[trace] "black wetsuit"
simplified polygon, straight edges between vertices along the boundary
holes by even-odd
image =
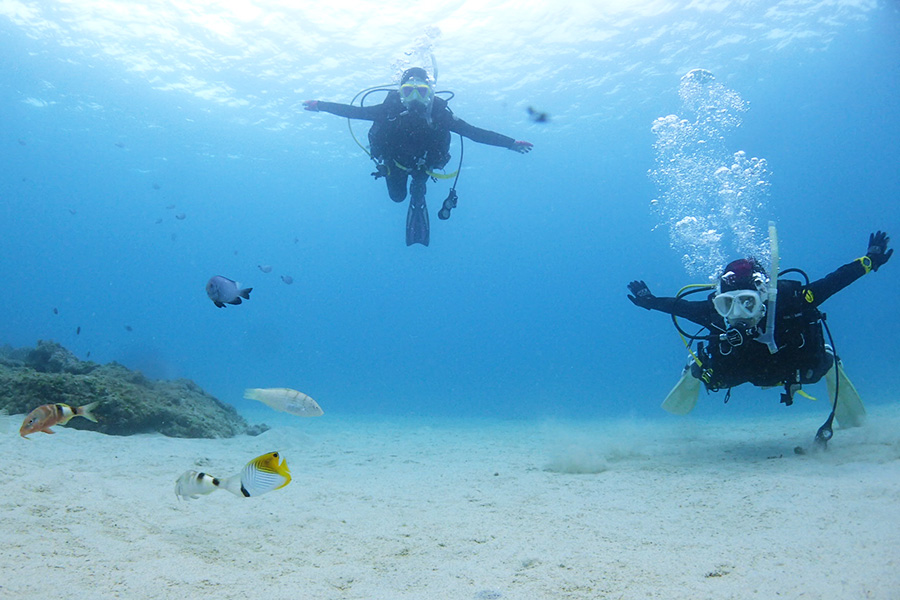
[[[693,372],[695,377],[702,378],[710,391],[729,388],[748,382],[761,387],[813,383],[821,379],[833,364],[833,356],[826,351],[821,316],[818,307],[827,299],[868,272],[860,259],[845,265],[823,278],[805,285],[796,280],[782,279],[778,281],[775,326],[775,339],[779,349],[775,354],[769,353],[768,346],[751,338],[765,330],[766,318],[761,320],[756,330],[741,333],[742,342],[735,344],[718,338],[727,331],[725,321],[716,311],[713,305],[713,293],[705,301],[692,301],[667,297],[653,297],[645,301],[648,308],[682,317],[706,328],[713,334],[699,355],[703,367],[694,364]]]
[[[515,139],[498,133],[473,126],[455,116],[444,99],[434,96],[430,125],[422,113],[408,111],[401,101],[398,91],[390,91],[380,105],[358,106],[320,101],[316,104],[318,110],[347,118],[374,121],[369,136],[372,156],[385,165],[388,191],[392,200],[399,202],[405,199],[408,176],[412,176],[413,180],[410,191],[413,201],[424,201],[427,171],[443,168],[450,159],[449,149],[451,132],[457,133],[476,142],[511,149],[515,146]]]

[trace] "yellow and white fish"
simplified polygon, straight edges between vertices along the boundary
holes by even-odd
[[[309,396],[299,391],[287,388],[274,388],[262,389],[257,388],[253,389],[245,389],[244,398],[259,401],[276,410],[302,417],[314,417],[324,415],[323,411],[317,402]]]
[[[94,402],[83,406],[75,408],[62,403],[41,405],[30,412],[26,417],[20,429],[20,436],[25,437],[33,432],[56,433],[49,428],[58,424],[64,424],[76,416],[82,416],[93,422],[98,422],[91,412],[100,402]]]
[[[187,471],[176,480],[175,489],[176,496],[180,499],[195,499],[202,495],[206,495],[218,489],[225,489],[240,497],[246,497],[257,496],[284,487],[290,483],[291,477],[286,460],[279,461],[279,452],[269,452],[249,462],[240,473],[224,479],[217,478],[203,472]]]

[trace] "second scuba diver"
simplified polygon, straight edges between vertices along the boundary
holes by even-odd
[[[435,169],[442,169],[450,159],[449,150],[451,131],[476,142],[510,149],[523,154],[531,151],[533,144],[473,126],[455,116],[449,108],[446,100],[436,96],[427,72],[421,68],[416,67],[405,70],[401,78],[399,89],[389,91],[381,105],[359,106],[313,100],[303,102],[305,110],[326,112],[347,118],[374,121],[368,135],[371,155],[377,166],[375,178],[385,177],[390,198],[397,203],[406,199],[408,179],[412,178],[409,188],[410,201],[407,215],[406,242],[408,246],[416,243],[428,246],[430,239],[429,219],[425,199],[427,181]],[[438,216],[445,220],[456,205],[455,185]]]
[[[888,261],[894,249],[888,249],[889,238],[885,232],[870,234],[867,254],[814,282],[781,279],[781,275],[790,272],[804,273],[797,268],[775,273],[777,285],[771,289],[769,276],[754,258],[736,260],[727,265],[712,293],[703,301],[684,300],[686,294],[712,289],[713,285],[697,285],[692,291],[672,297],[655,297],[643,281],[633,281],[628,284],[629,300],[637,306],[667,313],[693,322],[708,330],[709,335],[689,335],[679,327],[679,333],[698,343],[680,380],[663,403],[663,408],[675,414],[687,414],[696,404],[701,380],[709,393],[727,389],[726,402],[730,396],[731,388],[747,382],[763,388],[784,386],[781,402],[790,405],[803,384],[815,383],[825,376],[832,402],[831,414],[816,436],[816,441],[824,446],[832,434],[831,423],[835,417],[843,428],[862,425],[865,410],[834,351],[824,316],[817,308],[830,297],[869,272],[876,271]],[[770,347],[765,344],[767,320],[774,324],[774,340]],[[774,303],[775,310],[771,320],[764,318]],[[831,344],[826,344],[825,331]]]

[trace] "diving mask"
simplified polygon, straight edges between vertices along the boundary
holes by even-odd
[[[433,99],[434,93],[432,87],[427,83],[415,79],[411,79],[404,83],[400,86],[399,91],[402,103],[408,107],[410,103],[417,102],[427,106]]]
[[[712,298],[715,311],[730,324],[741,323],[752,325],[756,325],[765,313],[765,305],[761,293],[753,290],[736,290],[721,293]]]

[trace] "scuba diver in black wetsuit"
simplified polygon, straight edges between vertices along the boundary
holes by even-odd
[[[375,178],[385,177],[390,198],[396,202],[401,202],[406,198],[408,178],[413,178],[409,187],[410,201],[407,217],[406,243],[429,245],[429,220],[425,201],[426,183],[434,170],[443,168],[450,159],[449,150],[451,131],[477,142],[510,149],[524,154],[531,150],[533,144],[473,126],[455,116],[449,108],[446,100],[436,96],[427,72],[423,68],[413,67],[402,73],[399,90],[391,90],[380,105],[358,106],[312,100],[303,102],[306,110],[326,112],[351,119],[371,120],[373,124],[368,135],[372,157],[376,162]],[[440,219],[449,218],[450,210],[456,206],[455,183],[439,214]]]
[[[834,418],[845,428],[861,425],[866,412],[854,387],[844,373],[822,313],[818,307],[833,295],[871,271],[877,271],[892,255],[887,234],[880,231],[870,235],[867,254],[812,283],[800,269],[789,269],[776,274],[773,282],[755,259],[739,259],[727,265],[717,285],[697,285],[685,293],[685,288],[675,297],[655,297],[643,281],[633,281],[628,284],[629,300],[637,306],[671,314],[681,334],[697,343],[696,352],[689,347],[691,358],[678,383],[663,403],[663,408],[676,414],[687,414],[696,404],[701,380],[709,393],[727,389],[726,403],[733,387],[746,383],[765,388],[784,386],[781,402],[792,405],[794,393],[802,394],[801,385],[816,383],[825,375],[832,401],[832,413],[816,435],[816,441],[824,447],[832,433],[831,425]],[[676,317],[682,317],[710,331],[708,335],[690,335],[678,326]],[[685,300],[684,295],[714,289],[702,302]],[[791,272],[801,273],[806,282],[781,279],[781,275]],[[774,339],[765,334],[770,323],[774,325]],[[824,340],[827,331],[830,345]]]

